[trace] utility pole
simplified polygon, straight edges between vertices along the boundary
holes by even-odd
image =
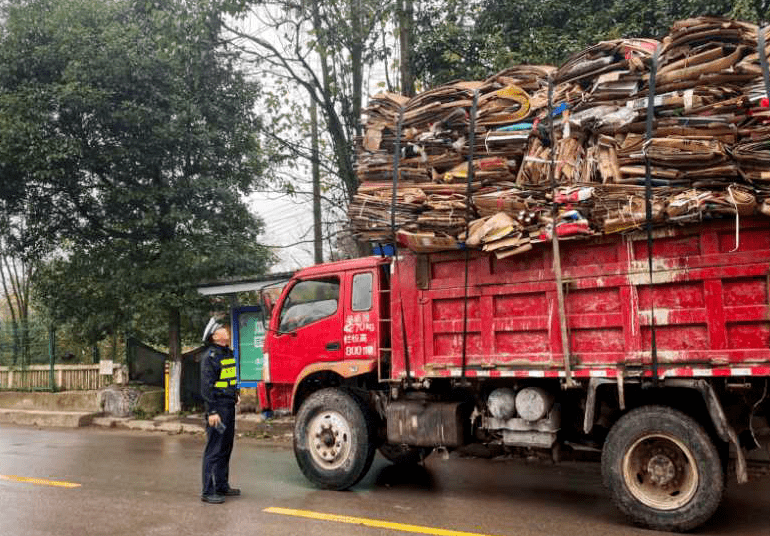
[[[314,262],[317,264],[323,263],[321,205],[319,147],[319,136],[317,106],[315,100],[311,95],[310,109],[311,129],[311,144],[313,207],[314,233]]]

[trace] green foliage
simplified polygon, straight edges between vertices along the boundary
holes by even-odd
[[[50,361],[50,337],[51,321],[41,316],[30,316],[26,322],[14,326],[7,322],[0,323],[0,366],[14,366],[22,369],[30,365],[48,365]],[[66,325],[56,325],[54,341],[54,359],[57,364],[69,364],[92,363],[99,356],[119,362],[124,361],[125,351],[125,341],[119,337],[115,338],[109,337],[98,342],[95,357],[93,343],[86,342],[81,335],[68,329]],[[17,352],[19,339],[26,344],[25,352]]]
[[[0,151],[10,169],[3,179],[16,185],[30,211],[29,225],[38,229],[40,236],[63,238],[87,236],[89,241],[110,239],[117,235],[143,241],[160,229],[168,236],[185,216],[173,210],[180,198],[194,194],[192,201],[202,201],[212,193],[212,188],[199,189],[201,179],[228,181],[225,187],[245,191],[261,168],[253,132],[257,122],[251,109],[255,87],[243,81],[230,64],[235,58],[217,55],[214,29],[202,28],[201,17],[177,11],[139,13],[129,2],[89,2],[33,0],[9,10],[8,32],[0,54],[0,105],[3,136]]]
[[[253,108],[260,87],[246,79],[237,67],[240,58],[220,41],[221,19],[212,2],[187,2],[183,0],[26,0],[3,3],[0,63],[0,192],[7,213],[24,214],[29,238],[26,249],[34,243],[56,244],[56,253],[40,271],[36,294],[55,322],[71,322],[90,342],[121,328],[141,331],[158,343],[167,327],[170,308],[205,307],[192,286],[201,280],[264,271],[269,255],[255,243],[262,223],[250,213],[241,198],[255,187],[268,162],[256,134],[260,122]]]
[[[243,227],[243,232],[232,232],[228,235],[187,237],[163,244],[137,244],[119,239],[102,246],[71,250],[66,257],[57,258],[42,268],[37,280],[36,289],[39,300],[49,309],[54,321],[66,324],[89,342],[95,342],[117,329],[126,329],[142,340],[158,345],[168,345],[168,308],[178,308],[181,312],[182,330],[188,340],[197,342],[212,305],[208,299],[199,295],[193,285],[198,282],[240,275],[263,273],[267,267],[268,258],[263,248],[256,244],[256,235],[259,229]],[[237,215],[233,213],[231,221],[236,225]]]
[[[13,325],[9,322],[0,323],[0,366],[16,366],[23,367],[33,364],[45,364],[49,362],[48,341],[48,325],[30,318],[24,325]],[[20,340],[26,345],[25,352],[19,351]]]
[[[622,37],[648,37],[661,38],[676,20],[699,16],[727,16],[757,22],[770,17],[770,3],[766,0],[519,0],[483,0],[463,3],[453,0],[424,3],[416,34],[419,60],[414,63],[418,76],[431,85],[458,78],[467,79],[484,78],[496,70],[518,63],[559,65],[571,55],[599,41]]]
[[[478,18],[482,13],[478,3],[448,0],[425,2],[415,16],[415,25],[418,29],[415,33],[415,47],[412,67],[424,89],[457,79],[472,80],[485,78],[506,60],[499,32],[495,32],[486,34],[478,31]]]

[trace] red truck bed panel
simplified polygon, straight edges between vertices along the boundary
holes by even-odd
[[[770,375],[770,219],[742,220],[737,250],[734,221],[721,220],[683,228],[656,230],[653,245],[653,286],[649,278],[646,233],[560,242],[571,361],[576,376],[615,374],[616,369],[629,374],[650,374],[653,323],[656,337],[660,375],[715,375],[728,370],[743,375]],[[501,260],[481,252],[469,252],[467,303],[465,286],[466,252],[450,252],[420,256],[403,251],[394,269],[392,311],[392,377],[403,377],[407,370],[403,331],[408,342],[409,374],[416,377],[457,376],[462,365],[463,315],[467,306],[466,366],[468,375],[557,375],[564,367],[551,244],[540,244],[528,253]]]

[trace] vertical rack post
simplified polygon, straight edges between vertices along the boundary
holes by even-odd
[[[469,127],[469,140],[468,165],[466,191],[466,204],[465,223],[466,243],[469,237],[470,233],[470,227],[472,195],[472,185],[474,178],[474,171],[473,162],[475,154],[475,132],[479,93],[478,90],[474,90],[471,109]],[[464,248],[464,288],[462,342],[461,363],[461,378],[465,380],[467,365],[468,310],[469,288],[469,251],[466,244]]]
[[[571,358],[567,325],[560,254],[560,249],[556,226],[556,222],[558,215],[558,208],[556,202],[557,183],[555,173],[556,140],[554,133],[553,100],[553,79],[549,75],[548,100],[549,133],[551,145],[550,150],[549,177],[554,201],[552,205],[552,246],[553,262],[552,267],[555,275],[557,291],[557,305],[562,346],[565,380],[564,387],[570,388],[575,386],[571,369]]]
[[[650,72],[646,122],[645,143],[643,147],[643,152],[645,159],[645,201],[649,281],[650,301],[651,354],[653,384],[656,388],[659,382],[658,359],[656,336],[655,307],[653,290],[654,286],[653,245],[653,202],[652,179],[652,166],[647,149],[652,140],[654,131],[656,80],[659,57],[660,47],[656,47],[652,60]]]

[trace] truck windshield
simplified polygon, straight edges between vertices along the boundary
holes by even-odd
[[[332,315],[337,311],[339,295],[339,279],[335,278],[330,279],[301,281],[291,289],[281,309],[279,325],[279,331],[284,332],[293,331],[321,319]]]

